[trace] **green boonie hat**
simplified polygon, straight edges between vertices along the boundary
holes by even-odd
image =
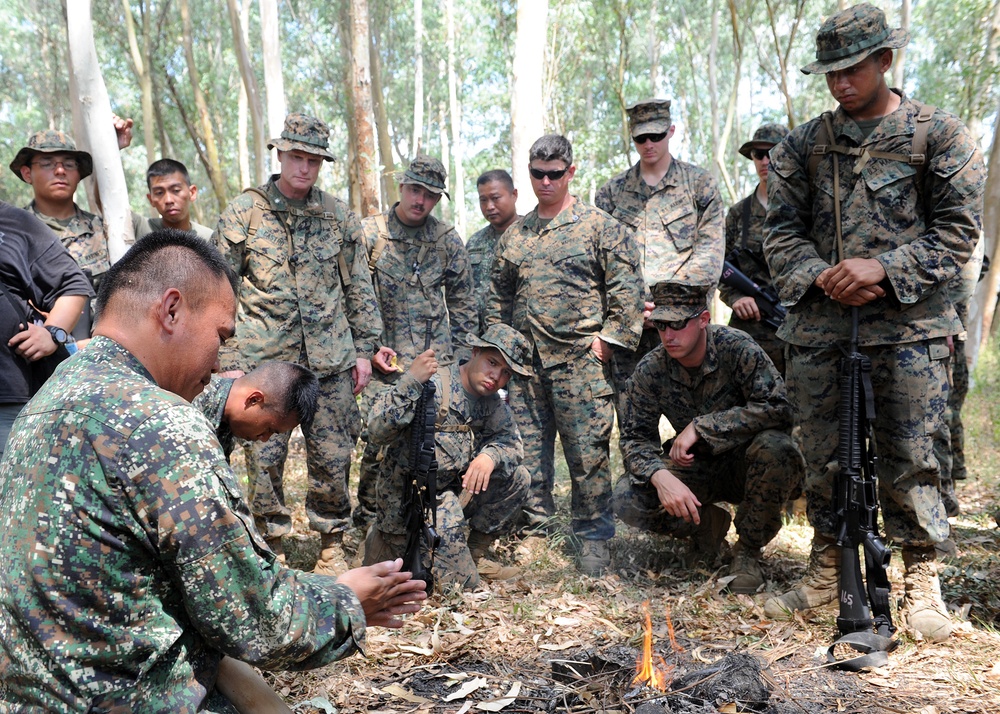
[[[694,285],[663,281],[653,285],[651,289],[652,298],[655,306],[650,315],[650,320],[675,321],[695,317],[708,309],[708,299],[713,287],[702,285]]]
[[[816,61],[800,69],[803,74],[823,74],[851,67],[881,49],[895,49],[905,46],[909,40],[909,33],[902,28],[888,29],[884,11],[864,2],[834,14],[822,24],[816,38]]]
[[[646,134],[655,134],[668,132],[671,125],[671,117],[670,113],[671,101],[666,99],[658,99],[654,98],[640,101],[633,104],[626,108],[629,122],[630,135],[634,137]]]
[[[334,161],[335,157],[329,151],[329,130],[326,124],[316,118],[300,113],[293,113],[286,116],[283,129],[279,138],[272,139],[267,145],[268,149],[276,148],[281,151],[297,150],[322,157],[328,161]]]
[[[421,185],[429,191],[436,194],[443,194],[450,199],[450,195],[446,190],[446,184],[447,172],[441,161],[428,155],[418,154],[410,164],[399,181],[400,185],[411,184]]]
[[[774,123],[761,125],[755,132],[752,139],[741,146],[739,150],[740,154],[749,159],[752,159],[751,152],[752,149],[770,149],[781,141],[785,137],[789,134],[789,130],[785,125]]]
[[[466,341],[472,347],[496,348],[501,352],[510,368],[519,375],[530,378],[534,376],[534,372],[529,365],[531,361],[531,346],[525,337],[519,331],[508,325],[500,323],[491,326],[479,337],[469,334]]]
[[[29,164],[34,156],[39,153],[64,153],[71,154],[77,162],[81,179],[90,175],[93,170],[93,160],[89,153],[77,150],[74,140],[66,132],[51,130],[37,132],[29,137],[27,145],[19,150],[14,159],[9,166],[16,176],[23,181],[20,170],[22,166]]]

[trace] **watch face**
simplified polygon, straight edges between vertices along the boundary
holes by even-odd
[[[66,332],[63,328],[54,326],[48,326],[47,328],[50,333],[55,341],[61,344],[65,344],[67,342],[68,336]]]

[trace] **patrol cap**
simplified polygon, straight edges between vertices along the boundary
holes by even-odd
[[[627,107],[626,111],[628,115],[630,134],[633,138],[645,134],[656,134],[668,132],[671,125],[671,116],[670,112],[671,100],[651,98],[637,102]]]
[[[769,149],[776,145],[785,137],[789,134],[789,129],[784,125],[775,123],[763,124],[755,131],[751,140],[743,144],[739,149],[739,153],[748,159],[752,158],[751,153],[751,149]]]
[[[650,315],[650,320],[661,320],[669,322],[687,319],[700,315],[704,311],[708,309],[708,301],[709,295],[713,288],[705,285],[692,285],[666,281],[661,281],[652,286],[651,291],[653,302],[655,306]]]
[[[399,182],[401,185],[408,184],[420,185],[432,193],[439,195],[443,193],[450,199],[450,195],[446,190],[446,182],[447,172],[440,160],[424,154],[418,154],[409,165]]]
[[[516,373],[525,377],[533,377],[534,373],[530,366],[531,358],[531,346],[525,337],[518,331],[509,325],[498,323],[489,327],[480,337],[470,334],[467,338],[467,344],[473,347],[495,348],[499,350],[510,368]]]
[[[805,74],[822,74],[847,68],[856,64],[877,51],[884,49],[895,49],[905,46],[909,40],[909,33],[902,28],[888,29],[884,11],[866,3],[862,3],[843,10],[829,17],[821,26],[816,38],[816,61],[800,69]]]
[[[89,153],[77,150],[76,145],[72,137],[65,132],[52,130],[44,130],[31,135],[28,140],[27,146],[21,148],[9,166],[16,176],[23,181],[20,171],[21,167],[30,163],[35,155],[39,153],[66,153],[72,155],[78,164],[81,179],[90,175],[93,170],[93,160]]]
[[[297,150],[322,157],[328,161],[334,161],[335,157],[329,151],[329,129],[325,123],[313,117],[299,113],[293,113],[286,116],[283,129],[279,138],[272,139],[267,145],[268,149],[276,148],[280,151],[286,151]]]

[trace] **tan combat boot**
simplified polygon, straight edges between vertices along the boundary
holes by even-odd
[[[348,569],[341,545],[343,535],[341,532],[321,534],[321,553],[313,571],[314,573],[333,576],[338,576]]]
[[[520,569],[512,566],[504,566],[497,562],[484,557],[494,541],[496,536],[478,531],[472,530],[469,535],[467,542],[473,560],[476,564],[478,573],[481,577],[488,580],[509,580],[520,575]]]
[[[740,540],[732,548],[733,557],[729,572],[729,576],[734,576],[728,585],[728,591],[737,594],[753,594],[764,584],[764,574],[760,563],[761,555],[761,549],[748,547]]]
[[[838,599],[841,552],[834,539],[815,533],[813,539],[808,567],[801,581],[791,590],[779,596],[769,599],[764,606],[765,615],[772,618],[781,617],[798,610],[807,610],[834,602]]]
[[[934,547],[922,547],[903,546],[902,553],[905,571],[904,578],[905,593],[903,607],[907,624],[930,642],[940,642],[948,638],[952,631],[952,623],[947,614],[941,595]]]

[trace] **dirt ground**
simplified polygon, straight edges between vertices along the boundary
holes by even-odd
[[[1000,712],[1000,587],[1000,532],[994,519],[1000,418],[993,403],[996,385],[991,377],[975,389],[965,410],[970,476],[957,487],[964,514],[951,520],[957,552],[947,559],[942,584],[945,600],[962,623],[955,635],[942,645],[924,642],[894,614],[899,644],[886,666],[858,674],[830,669],[825,663],[826,649],[836,637],[834,605],[793,619],[770,620],[761,609],[770,592],[785,590],[804,570],[811,530],[801,516],[790,520],[766,550],[767,591],[751,596],[723,594],[725,568],[686,567],[684,545],[620,525],[612,543],[614,573],[598,579],[581,576],[574,567],[575,548],[565,519],[569,488],[563,473],[557,480],[561,532],[548,540],[500,541],[498,559],[522,567],[520,579],[487,585],[473,592],[437,594],[400,630],[371,629],[367,634],[365,653],[312,672],[264,675],[297,712],[426,712],[462,714],[468,711],[537,712],[719,712],[756,711],[775,713],[882,712],[913,714]],[[296,506],[294,535],[286,546],[292,566],[310,569],[318,553],[318,535],[309,533],[302,508],[304,471],[300,441],[287,470],[290,498]],[[653,652],[661,656],[674,687],[682,689],[666,699],[660,692],[631,684],[642,642],[644,601],[649,603]],[[752,702],[720,687],[705,694],[705,682],[723,682],[714,672],[734,655],[751,655],[760,668],[761,694]],[[902,584],[898,549],[890,567],[891,582]],[[901,586],[894,585],[893,600],[900,596]]]

